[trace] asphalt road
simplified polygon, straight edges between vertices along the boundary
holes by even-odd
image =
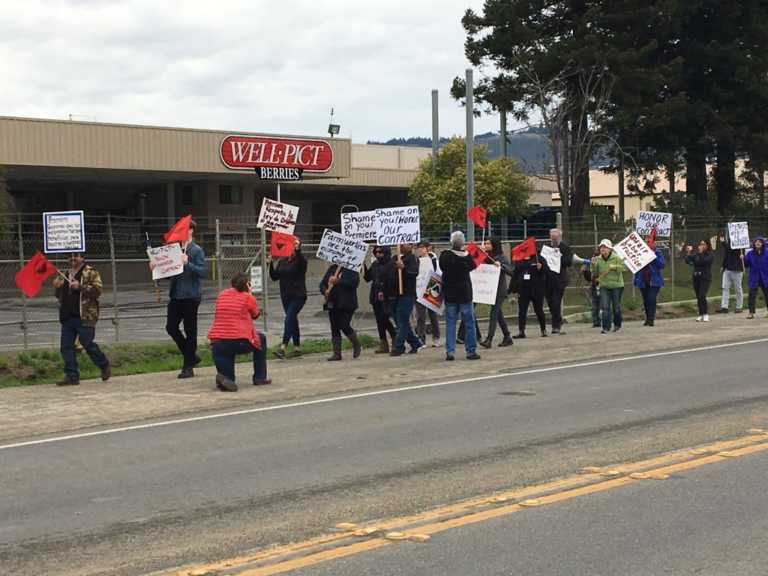
[[[347,398],[320,403],[288,405],[221,418],[191,421],[11,447],[0,445],[0,565],[7,574],[141,574],[189,562],[201,562],[321,533],[344,521],[360,521],[406,514],[442,503],[573,473],[583,466],[623,461],[742,433],[748,428],[768,422],[765,343],[618,362],[597,362],[579,366]],[[487,561],[470,547],[463,554],[480,562]],[[443,573],[382,571],[389,574]],[[711,530],[723,529],[716,521]]]

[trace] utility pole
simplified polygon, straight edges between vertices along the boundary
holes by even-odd
[[[438,90],[433,89],[431,93],[432,101],[432,176],[436,178],[436,163],[439,145],[439,127],[438,104]]]
[[[467,213],[474,204],[474,184],[473,161],[474,136],[473,123],[474,119],[473,110],[473,70],[469,67],[466,71],[466,138],[465,142],[466,154],[466,175]],[[467,216],[467,239],[473,242],[475,238],[474,229],[474,224]]]
[[[507,117],[506,110],[502,109],[500,111],[500,134],[501,156],[505,158],[508,156],[508,152],[507,131]]]

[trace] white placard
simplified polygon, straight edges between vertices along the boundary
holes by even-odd
[[[154,266],[152,270],[152,280],[158,280],[179,275],[183,272],[184,265],[182,259],[182,251],[179,243],[174,243],[152,248],[147,248],[147,253],[150,261]]]
[[[251,266],[250,270],[251,290],[253,294],[257,293],[261,293],[263,290],[263,271],[261,266]]]
[[[264,198],[260,212],[257,227],[270,231],[275,231],[289,234],[293,234],[298,217],[299,207],[279,202],[268,198]]]
[[[419,272],[416,281],[416,290],[417,294],[423,294],[426,288],[428,282],[433,272],[435,271],[432,262],[431,257],[419,257]]]
[[[43,212],[44,246],[44,253],[53,253],[85,252],[84,211],[67,211],[63,212]]]
[[[636,222],[636,231],[643,236],[649,235],[655,225],[657,237],[661,237],[665,238],[671,236],[672,226],[673,221],[671,213],[664,213],[648,211],[641,211],[637,213]]]
[[[621,258],[632,273],[636,273],[656,259],[656,255],[637,232],[632,232],[629,236],[614,246],[614,249]]]
[[[366,242],[376,240],[376,211],[363,211],[361,212],[347,212],[341,214],[341,234],[347,237]]]
[[[380,208],[375,211],[376,239],[378,245],[385,246],[392,246],[400,244],[416,243],[420,241],[420,218],[418,205],[392,208]]]
[[[728,224],[728,230],[730,242],[729,243],[731,249],[747,249],[751,248],[748,226],[748,222],[732,222]]]
[[[426,284],[422,290],[416,293],[421,295],[417,298],[417,302],[440,315],[444,314],[444,306],[443,287],[442,276],[433,271],[429,277]]]
[[[473,293],[473,302],[481,304],[495,305],[501,268],[491,264],[481,264],[470,273]]]
[[[316,255],[318,258],[354,271],[359,271],[367,253],[368,245],[361,241],[346,237],[329,229],[325,229]]]
[[[545,244],[541,249],[541,257],[544,258],[550,271],[556,274],[559,274],[561,270],[561,262],[562,256],[559,248],[549,246]]]

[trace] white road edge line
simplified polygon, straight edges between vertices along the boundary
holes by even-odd
[[[231,411],[191,417],[114,428],[0,445],[0,450],[7,450],[99,436],[216,419],[309,406],[319,405],[329,403],[454,385],[458,384],[558,371],[623,362],[714,350],[768,342],[768,338],[757,339],[676,350],[650,353],[555,366],[522,370],[514,372],[409,386],[337,396],[326,398]]]

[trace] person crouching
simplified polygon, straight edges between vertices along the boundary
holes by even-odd
[[[217,370],[216,381],[217,388],[222,391],[233,392],[238,390],[235,374],[235,357],[240,354],[252,353],[254,370],[252,380],[253,385],[267,385],[272,383],[267,377],[267,366],[266,361],[267,343],[265,334],[256,331],[253,322],[261,315],[257,300],[251,293],[251,284],[249,279],[244,273],[238,273],[231,279],[231,287],[223,290],[216,299],[213,323],[208,333],[208,338],[211,342],[213,360]]]

